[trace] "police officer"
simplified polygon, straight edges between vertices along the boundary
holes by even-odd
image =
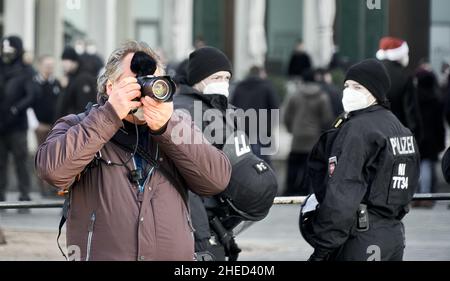
[[[405,243],[404,227],[401,220],[408,212],[408,206],[418,185],[419,169],[419,154],[417,145],[413,135],[389,110],[386,95],[390,87],[390,81],[385,68],[380,62],[370,59],[350,67],[345,79],[345,89],[343,93],[343,105],[346,113],[344,118],[338,119],[333,129],[323,134],[311,153],[308,174],[308,183],[313,189],[319,205],[314,215],[306,225],[302,225],[302,234],[307,233],[308,241],[314,248],[314,252],[310,258],[311,261],[334,260],[357,260],[361,261],[372,260],[394,261],[402,260]]]

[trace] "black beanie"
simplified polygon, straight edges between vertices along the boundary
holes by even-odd
[[[189,59],[187,70],[187,79],[190,86],[194,85],[213,74],[220,71],[228,71],[232,75],[232,68],[231,63],[224,53],[218,49],[211,47],[204,47],[195,51],[190,54]]]
[[[353,80],[357,82],[369,90],[371,94],[375,97],[380,104],[387,104],[387,99],[386,94],[390,89],[391,85],[391,81],[389,77],[386,69],[382,63],[377,60],[373,59],[368,59],[354,65],[349,69],[347,73],[344,81]]]
[[[67,46],[66,46],[63,52],[62,57],[63,60],[69,60],[78,62],[80,58],[79,57],[79,56],[73,47]]]

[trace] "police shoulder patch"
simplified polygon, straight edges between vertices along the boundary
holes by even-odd
[[[330,158],[329,159],[329,168],[328,166],[329,177],[333,176],[334,173],[337,166],[337,157],[335,156]]]

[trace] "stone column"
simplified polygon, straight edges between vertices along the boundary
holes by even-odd
[[[35,0],[5,0],[4,21],[4,35],[17,35],[21,37],[23,41],[25,50],[33,54],[35,47]]]

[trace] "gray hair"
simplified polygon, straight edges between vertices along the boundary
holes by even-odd
[[[157,54],[149,47],[147,43],[143,42],[133,41],[128,41],[124,43],[123,42],[122,46],[115,50],[110,56],[104,68],[101,72],[97,80],[97,84],[98,94],[97,98],[107,97],[107,93],[106,88],[108,81],[116,81],[120,76],[123,72],[122,63],[123,59],[130,53],[135,53],[139,51],[146,53],[156,60],[158,64],[158,67],[162,67],[160,60]]]

